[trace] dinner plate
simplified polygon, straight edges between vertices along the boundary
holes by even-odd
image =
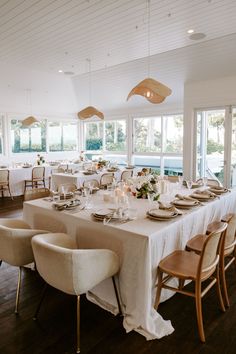
[[[192,207],[199,206],[199,202],[196,200],[197,201],[189,200],[175,200],[171,203],[174,205],[178,207],[178,208],[187,209]]]
[[[215,196],[211,196],[207,194],[193,193],[195,194],[190,195],[190,197],[197,199],[200,201],[207,201],[215,198],[213,197]]]
[[[57,210],[68,210],[73,209],[80,205],[81,204],[80,200],[72,200],[69,202],[63,202],[61,201],[57,202],[53,202],[52,204],[53,208],[55,208]]]
[[[218,194],[227,193],[229,190],[226,188],[217,187],[219,188],[210,187],[212,188],[209,188],[209,191],[214,192],[212,193]]]
[[[166,210],[158,209],[152,209],[147,212],[148,217],[153,218],[151,219],[162,220],[168,220],[173,218],[177,216],[179,212]]]
[[[95,173],[93,172],[84,171],[83,174],[86,175],[93,175]]]

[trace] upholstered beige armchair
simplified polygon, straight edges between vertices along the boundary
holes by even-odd
[[[34,260],[31,243],[31,239],[34,235],[39,234],[45,233],[48,231],[31,229],[29,225],[22,220],[14,219],[7,219],[3,218],[5,219],[0,219],[0,266],[3,261],[13,266],[19,267],[18,281],[16,298],[15,313],[18,313],[18,308],[20,292],[21,282],[22,268],[23,266],[33,262]]]
[[[77,353],[80,353],[80,295],[85,293],[104,280],[115,275],[119,269],[119,261],[118,257],[113,251],[106,249],[77,249],[76,243],[69,235],[62,233],[51,233],[44,235],[38,235],[32,238],[32,243],[33,251],[38,271],[44,280],[50,285],[68,294],[77,295]],[[116,297],[119,309],[120,310],[119,300],[116,286],[114,278],[112,278]],[[43,299],[41,299],[34,318],[36,319]]]

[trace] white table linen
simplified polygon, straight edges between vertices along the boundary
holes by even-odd
[[[52,189],[57,189],[61,184],[65,184],[70,183],[74,184],[79,188],[83,186],[84,181],[88,181],[94,179],[100,182],[101,176],[105,173],[114,173],[115,179],[119,180],[121,175],[121,171],[119,170],[115,172],[109,172],[104,170],[103,172],[98,172],[90,175],[86,175],[82,172],[74,173],[75,174],[67,173],[53,173],[52,176]]]
[[[32,177],[32,170],[33,168],[34,167],[39,167],[37,166],[33,166],[33,167],[24,168],[23,167],[9,168],[9,178],[10,188],[12,196],[16,196],[23,195],[24,193],[25,179],[30,180]],[[47,179],[51,174],[52,169],[56,167],[45,165],[45,179]],[[9,196],[9,192],[4,192],[4,196]]]
[[[148,200],[132,199],[132,206],[138,210],[138,219],[124,224],[109,224],[105,226],[100,222],[94,221],[91,216],[91,210],[86,210],[75,212],[64,211],[60,212],[53,210],[49,202],[42,200],[36,200],[24,203],[24,219],[34,228],[46,229],[53,232],[66,232],[73,237],[76,237],[79,248],[107,248],[116,252],[120,258],[119,288],[123,305],[124,317],[123,324],[127,332],[135,330],[145,336],[147,340],[160,338],[173,332],[173,328],[170,321],[164,320],[158,312],[153,308],[156,291],[156,282],[157,266],[161,259],[176,249],[184,249],[187,241],[196,234],[205,232],[207,225],[214,220],[219,220],[224,214],[236,211],[236,191],[222,196],[218,199],[207,203],[203,206],[197,207],[170,221],[159,222],[147,219],[146,214],[148,207]],[[115,297],[110,283],[105,281],[89,292],[88,298],[111,312],[116,313]],[[95,195],[94,200],[97,209],[104,207],[101,195]],[[163,289],[161,301],[167,300],[174,293]],[[105,202],[105,207],[113,206]]]

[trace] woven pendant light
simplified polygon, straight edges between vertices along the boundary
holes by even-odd
[[[31,90],[29,89],[27,90],[28,96],[27,94],[28,98],[30,112],[30,116],[29,116],[22,121],[22,125],[26,127],[28,127],[35,123],[40,122],[33,116],[32,115],[32,105],[31,94]]]
[[[154,104],[158,104],[164,101],[166,97],[170,95],[172,92],[172,90],[163,84],[149,77],[142,81],[131,90],[127,97],[127,102],[131,96],[135,95],[139,95],[144,97],[150,102]],[[150,0],[147,0],[148,23],[148,77],[150,74]]]
[[[98,110],[94,107],[90,105],[89,106],[78,112],[77,115],[80,120],[85,120],[90,118],[94,116],[96,116],[101,119],[104,119],[104,114]],[[87,60],[89,64],[89,104],[91,101],[91,61],[92,60],[88,59]]]

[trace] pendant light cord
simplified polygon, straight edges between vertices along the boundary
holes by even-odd
[[[150,77],[150,0],[147,0],[147,30],[148,42],[147,40],[148,46],[148,77]]]
[[[88,63],[89,79],[89,106],[91,106],[91,59],[89,58],[87,59],[86,59]]]

